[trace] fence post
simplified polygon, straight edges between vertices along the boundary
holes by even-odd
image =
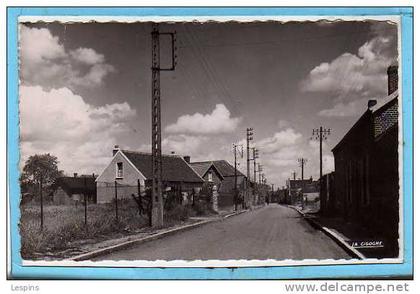
[[[117,181],[114,182],[115,186],[115,201],[116,217],[116,222],[118,222],[118,201],[117,186]]]
[[[85,187],[84,194],[84,218],[85,226],[87,229],[87,191],[86,193],[87,189],[87,187],[86,176],[84,179],[84,189]]]
[[[140,184],[140,180],[138,178],[137,182],[138,194],[138,199],[139,203],[138,201],[139,206],[140,214],[143,212],[143,208],[141,194]]]
[[[40,204],[41,212],[40,210],[41,218],[41,222],[40,227],[41,225],[41,230],[43,230],[44,221],[43,208],[43,199],[42,182],[42,177],[41,180],[39,182],[40,198]]]

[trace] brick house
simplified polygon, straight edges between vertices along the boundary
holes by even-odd
[[[75,173],[73,177],[59,177],[56,181],[53,186],[54,190],[53,195],[53,203],[57,205],[67,205],[76,204],[84,201],[85,194],[89,203],[96,203],[96,188],[95,177],[94,175],[90,176],[86,175],[79,176]]]
[[[219,197],[218,202],[220,208],[234,206],[235,175],[235,168],[230,163],[225,160],[217,160],[213,161],[194,162],[190,163],[193,168],[205,170],[207,166],[212,174],[212,179],[216,182],[220,181],[218,188]],[[241,194],[244,192],[246,183],[246,176],[238,170],[236,171],[237,185],[238,190]],[[205,176],[209,174],[206,172]]]
[[[102,203],[111,202],[115,197],[115,183],[117,183],[118,195],[119,199],[131,198],[132,193],[137,195],[139,187],[141,195],[151,187],[153,175],[152,172],[152,157],[150,153],[121,150],[117,145],[113,152],[113,156],[112,160],[96,180],[98,203]],[[175,191],[190,193],[194,190],[195,194],[199,192],[203,185],[204,181],[181,156],[175,155],[162,155],[162,178],[164,191]]]
[[[350,221],[359,222],[378,231],[379,235],[387,240],[388,247],[393,255],[397,254],[398,249],[399,193],[398,134],[398,69],[395,65],[388,68],[388,96],[378,101],[369,101],[368,108],[343,138],[332,150],[335,161],[334,186],[335,194],[333,206],[337,209],[337,213]]]

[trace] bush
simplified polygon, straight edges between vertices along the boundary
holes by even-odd
[[[198,216],[204,216],[214,214],[216,213],[212,208],[210,203],[208,201],[204,200],[198,200],[192,207],[193,213]]]
[[[190,215],[188,207],[180,204],[178,204],[171,209],[167,211],[165,211],[164,216],[165,225],[166,225],[170,226],[180,222],[181,221],[186,221],[189,217]]]

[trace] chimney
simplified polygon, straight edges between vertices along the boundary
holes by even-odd
[[[397,90],[398,90],[398,66],[394,65],[393,66],[389,66],[387,70],[388,80],[388,96]]]
[[[78,175],[78,173],[74,173],[74,177],[75,179]]]
[[[113,155],[114,157],[116,153],[120,150],[119,145],[115,145],[113,151]]]
[[[184,156],[184,160],[188,163],[190,163],[190,156]]]
[[[368,101],[368,107],[369,109],[376,105],[377,104],[377,100],[374,100],[372,99]]]

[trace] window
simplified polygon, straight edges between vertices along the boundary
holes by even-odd
[[[208,175],[208,180],[209,182],[213,182],[212,176],[212,172],[209,172]]]
[[[116,174],[116,178],[123,178],[123,164],[122,162],[118,162],[117,165]]]

